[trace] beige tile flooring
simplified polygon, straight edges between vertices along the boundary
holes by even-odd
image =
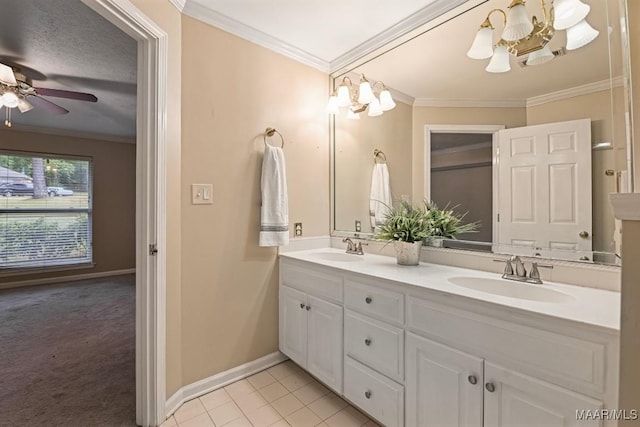
[[[160,427],[270,427],[305,427],[310,426],[333,427],[352,427],[361,426],[374,427],[378,425],[314,379],[289,360],[271,368],[185,403]]]

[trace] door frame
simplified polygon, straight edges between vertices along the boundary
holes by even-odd
[[[136,372],[136,423],[142,426],[155,426],[164,422],[166,415],[166,216],[166,163],[167,71],[168,35],[128,0],[81,0],[89,7],[137,41],[137,118],[136,141]],[[151,245],[156,245],[157,253],[151,256]]]
[[[497,229],[498,195],[498,155],[497,151],[498,143],[498,132],[505,129],[506,125],[466,125],[444,124],[425,124],[424,149],[424,163],[423,176],[424,188],[423,192],[424,200],[430,201],[431,185],[430,171],[431,169],[431,135],[435,133],[457,133],[480,134],[492,134],[492,208],[493,212],[492,217],[493,224],[492,233],[492,238],[493,242],[497,242]]]

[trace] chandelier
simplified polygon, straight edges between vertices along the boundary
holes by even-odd
[[[599,33],[587,23],[586,18],[590,11],[590,6],[579,0],[552,0],[548,9],[545,0],[540,0],[542,9],[542,20],[538,21],[536,15],[529,19],[525,5],[525,0],[513,0],[508,8],[508,13],[499,8],[491,10],[481,25],[469,50],[466,55],[473,59],[491,59],[486,68],[487,72],[498,73],[510,71],[509,54],[516,56],[528,55],[525,65],[539,65],[552,60],[555,56],[548,45],[557,30],[566,30],[567,43],[565,49],[569,51],[577,49],[586,45],[595,39]],[[496,12],[503,15],[504,28],[500,39],[494,46],[493,41],[493,27],[489,18]]]
[[[17,108],[23,113],[32,109],[33,107],[19,91],[18,86],[13,70],[9,67],[3,64],[0,64],[0,108],[5,107],[5,126],[11,127],[11,109],[18,107]]]
[[[368,109],[367,115],[371,117],[382,115],[386,111],[393,109],[396,105],[392,98],[391,94],[387,87],[382,82],[378,81],[370,83],[363,74],[361,76],[359,86],[355,87],[348,76],[343,77],[342,81],[338,88],[330,97],[327,106],[327,111],[331,114],[335,115],[340,113],[340,108],[347,108],[346,118],[354,120],[360,119],[360,114]],[[375,89],[379,84],[381,87],[377,98],[375,94]]]

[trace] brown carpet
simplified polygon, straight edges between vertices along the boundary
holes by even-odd
[[[0,290],[0,426],[135,426],[135,278],[131,275],[32,287]]]

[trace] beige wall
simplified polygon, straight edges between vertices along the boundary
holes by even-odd
[[[329,82],[326,74],[198,21],[185,16],[182,20],[182,158],[181,190],[182,224],[182,384],[188,384],[276,351],[278,347],[278,277],[276,248],[261,248],[257,246],[260,214],[260,179],[264,129],[269,126],[274,127],[284,135],[289,189],[289,214],[291,222],[303,222],[304,236],[327,235],[329,231],[329,199],[328,120],[325,110]],[[193,206],[190,202],[191,183],[213,183],[213,205]]]
[[[73,155],[91,157],[93,161],[93,258],[96,267],[86,270],[80,273],[95,273],[135,268],[135,145],[131,144],[88,139],[67,137],[9,130],[0,130],[0,145],[3,149],[27,152],[47,153],[63,155]],[[0,283],[52,277],[61,277],[80,274],[78,270],[68,270],[55,272],[0,277]]]
[[[361,220],[362,232],[373,232],[369,215],[369,200],[374,149],[380,149],[385,153],[390,176],[390,182],[393,200],[399,200],[404,195],[411,197],[412,180],[411,163],[412,137],[411,133],[412,107],[398,101],[395,109],[386,112],[381,116],[369,117],[363,112],[360,120],[349,120],[344,117],[344,111],[340,116],[336,116],[335,137],[335,196],[336,200],[335,229],[342,230],[355,231],[355,220]]]
[[[138,8],[167,34],[168,45],[167,70],[167,78],[169,82],[167,97],[167,116],[166,167],[167,171],[166,190],[167,197],[166,212],[166,327],[166,383],[167,397],[171,396],[183,385],[181,373],[182,360],[181,329],[181,260],[182,256],[181,225],[181,207],[179,202],[181,191],[180,173],[181,163],[181,98],[182,84],[174,84],[181,81],[181,60],[182,38],[181,31],[182,15],[169,1],[147,0],[132,0],[133,4]]]
[[[612,208],[608,198],[608,194],[616,191],[616,180],[615,176],[610,177],[605,175],[605,171],[609,169],[617,171],[626,169],[626,138],[624,114],[612,115],[614,106],[622,103],[623,93],[623,88],[614,88],[613,91],[606,90],[527,108],[527,125],[531,125],[587,118],[591,120],[591,128],[592,144],[603,142],[613,142],[614,150],[592,150],[592,166],[593,248],[598,251],[615,252],[615,243],[613,239],[614,225],[614,217]]]
[[[451,108],[429,107],[415,107],[413,111],[413,148],[412,152],[413,200],[424,200],[424,161],[425,125],[430,124],[477,125],[504,125],[508,128],[526,126],[526,108]]]

